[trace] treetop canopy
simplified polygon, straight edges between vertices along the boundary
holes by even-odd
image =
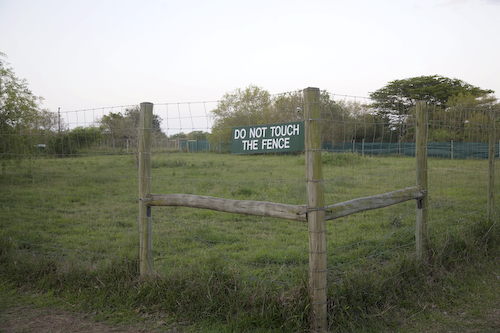
[[[494,92],[493,90],[480,88],[469,84],[459,79],[452,79],[438,75],[433,75],[429,76],[422,76],[391,81],[385,86],[370,94],[370,96],[374,101],[373,106],[397,110],[401,113],[406,113],[410,107],[414,106],[419,99],[435,105],[445,105],[451,97],[460,94],[471,94],[477,97],[483,96]]]

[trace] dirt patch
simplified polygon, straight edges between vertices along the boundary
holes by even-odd
[[[150,325],[137,326],[111,325],[94,321],[89,315],[72,313],[58,310],[48,309],[12,308],[0,315],[0,332],[5,333],[29,333],[33,332],[42,333],[65,333],[69,332],[82,333],[92,333],[121,332],[125,333],[140,332],[154,333],[159,332],[180,332],[172,327],[168,327],[164,322],[159,321]],[[150,326],[158,326],[154,329]]]

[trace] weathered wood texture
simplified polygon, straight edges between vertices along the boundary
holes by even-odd
[[[141,198],[141,201],[150,206],[180,206],[194,208],[214,210],[222,212],[244,214],[293,220],[301,222],[307,222],[307,205],[292,205],[261,201],[237,200],[227,199],[207,196],[184,194],[148,194],[145,198]],[[416,187],[412,187],[404,189],[373,196],[354,199],[340,203],[330,205],[325,207],[326,214],[324,219],[331,220],[364,211],[377,209],[411,200],[424,198],[425,192]]]
[[[153,103],[141,103],[140,108],[139,133],[139,145],[138,149],[139,161],[139,198],[145,198],[151,191],[151,154],[152,120]],[[152,224],[151,209],[144,201],[139,201],[139,231],[140,235],[139,250],[139,268],[141,276],[148,274],[152,271]]]
[[[306,173],[306,180],[309,238],[309,291],[311,308],[312,330],[316,332],[327,332],[327,320],[327,247],[322,170],[321,153],[321,135],[320,90],[317,88],[307,88],[303,90],[304,100],[305,155]]]
[[[290,205],[261,201],[235,200],[206,196],[183,194],[150,194],[141,200],[149,206],[181,206],[195,208],[207,209],[224,212],[279,218],[306,222],[307,218],[306,214],[300,214],[306,211],[306,205]]]
[[[416,186],[422,191],[427,192],[428,188],[428,176],[427,153],[428,121],[428,112],[426,103],[422,101],[418,101],[416,105]],[[428,223],[428,196],[425,196],[417,201],[416,224],[415,236],[416,244],[416,254],[419,259],[423,260],[427,251]]]
[[[405,189],[389,192],[384,194],[367,197],[359,198],[336,204],[330,205],[325,207],[326,213],[326,219],[330,220],[346,216],[351,214],[369,210],[377,209],[400,203],[414,199],[420,199],[425,196],[425,192],[416,187],[411,187]]]
[[[496,139],[495,118],[493,110],[490,110],[489,115],[489,150],[488,186],[487,209],[487,216],[490,221],[494,214],[494,194],[495,172],[495,143]]]

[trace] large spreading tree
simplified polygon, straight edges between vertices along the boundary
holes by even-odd
[[[373,106],[379,108],[396,111],[400,114],[407,114],[410,109],[415,106],[417,101],[422,100],[434,105],[442,106],[446,105],[450,98],[459,94],[469,94],[473,96],[481,97],[494,92],[491,90],[477,87],[458,79],[453,79],[437,75],[431,76],[422,76],[391,81],[383,87],[370,94],[371,99],[374,101]]]
[[[399,137],[399,140],[413,140],[413,135],[411,131],[412,123],[411,119],[417,101],[425,101],[432,107],[429,116],[429,120],[438,119],[445,119],[444,114],[449,113],[450,108],[456,101],[458,96],[467,96],[469,101],[480,100],[496,101],[497,100],[489,95],[495,91],[488,89],[483,89],[458,79],[453,79],[438,75],[432,75],[430,76],[422,76],[391,81],[383,87],[370,94],[370,96],[373,101],[372,106],[390,127],[391,131]],[[440,130],[444,133],[444,129]]]

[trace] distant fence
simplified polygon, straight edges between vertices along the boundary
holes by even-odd
[[[397,155],[415,157],[415,142],[407,143],[399,142],[388,143],[382,142],[378,143],[368,142],[370,143],[360,142],[334,144],[325,142],[322,145],[322,149],[331,152],[356,152],[360,154],[369,156],[392,155]],[[429,142],[427,145],[427,156],[432,157],[450,159],[488,159],[489,153],[489,142]],[[495,143],[495,151],[499,152],[499,143]]]
[[[204,151],[206,152],[211,150],[211,146],[209,140],[190,140],[186,138],[178,138],[174,139],[168,140],[167,149],[177,150],[181,152],[197,152]]]
[[[322,150],[330,152],[355,152],[364,156],[391,156],[395,155],[415,157],[415,142],[391,142],[366,142],[336,143],[322,142]],[[431,142],[427,144],[427,156],[432,157],[450,159],[488,159],[489,153],[489,142]],[[198,152],[219,151],[219,145],[211,145],[209,140],[189,140],[185,138],[178,138],[173,140],[168,141],[167,148],[183,152]],[[499,143],[495,143],[495,150],[500,158]],[[224,151],[228,151],[227,147]]]

